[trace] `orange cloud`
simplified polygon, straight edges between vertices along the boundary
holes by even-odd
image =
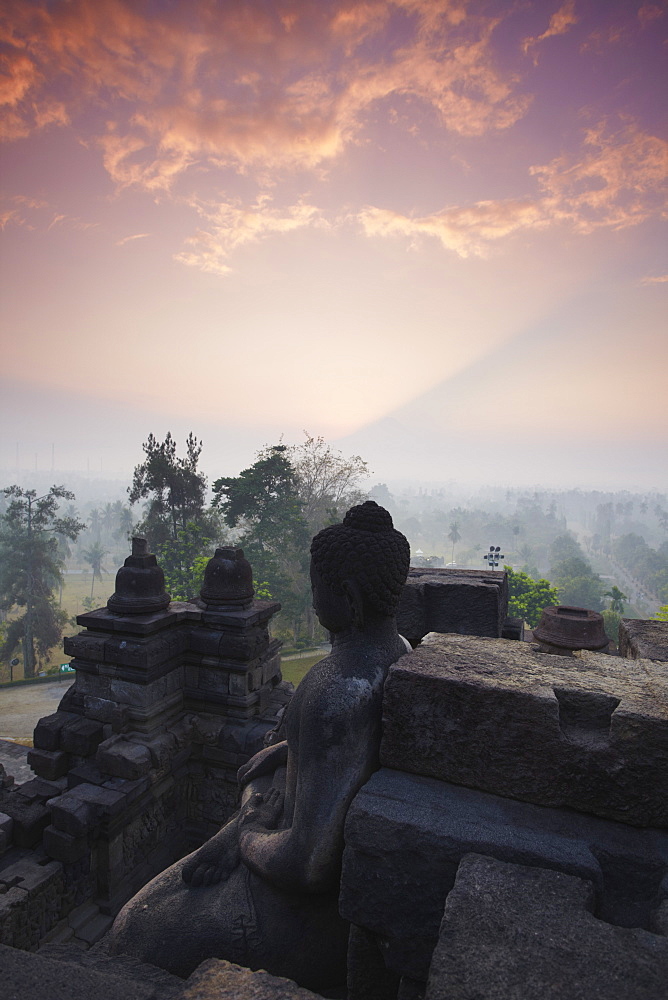
[[[466,207],[448,209],[430,216],[419,218],[410,218],[391,211],[370,207],[360,214],[359,219],[367,236],[388,236],[397,235],[409,238],[414,247],[416,238],[425,236],[436,237],[445,249],[452,250],[461,257],[484,256],[490,243],[507,236],[519,229],[534,228],[546,225],[539,206],[529,201],[509,201],[482,201]]]
[[[527,37],[522,44],[523,50],[526,54],[537,45],[548,38],[564,34],[572,27],[579,22],[575,12],[575,0],[567,0],[551,17],[547,28],[543,33],[536,37]]]
[[[464,257],[485,255],[493,243],[521,230],[543,229],[554,224],[566,224],[582,235],[603,228],[622,229],[667,214],[665,193],[668,162],[668,142],[644,133],[634,124],[627,124],[616,133],[608,133],[603,122],[586,132],[581,156],[577,158],[564,155],[543,166],[532,166],[528,172],[537,178],[540,190],[539,196],[522,199],[477,202],[470,206],[449,208],[428,217],[412,218],[388,210],[368,207],[357,216],[367,236],[402,236],[414,242],[417,237],[430,236],[439,240],[444,247]]]
[[[579,232],[588,233],[602,227],[619,229],[640,223],[652,216],[666,212],[666,180],[668,164],[668,142],[641,131],[634,123],[628,123],[616,132],[608,132],[604,122],[586,131],[583,153],[578,160],[564,155],[543,166],[530,167],[530,173],[536,176],[544,195],[542,202],[546,215],[555,221],[568,221]]]
[[[236,169],[311,169],[332,160],[360,136],[369,107],[393,95],[413,97],[437,111],[445,128],[470,137],[510,126],[527,111],[529,99],[516,93],[517,82],[495,68],[490,41],[496,20],[467,12],[467,0],[370,0],[366,2],[305,0],[298,7],[286,0],[271,4],[212,4],[206,0],[171,7],[158,16],[127,0],[72,0],[32,5],[10,0],[1,26],[9,49],[5,102],[13,109],[5,138],[24,136],[43,124],[74,122],[92,105],[106,107],[114,124],[99,140],[105,167],[118,187],[137,186],[153,192],[169,190],[188,169],[226,164]],[[410,28],[380,59],[368,42],[376,36],[381,42],[390,17],[401,14]]]
[[[660,284],[668,282],[668,274],[657,276],[646,276],[641,279],[641,284],[644,285]]]

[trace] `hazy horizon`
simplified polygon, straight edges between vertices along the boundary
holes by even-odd
[[[665,5],[645,0],[558,0],[509,6],[499,0],[278,0],[273,5],[113,0],[8,0],[0,13],[3,42],[2,316],[4,336],[0,400],[0,476],[63,469],[129,480],[149,432],[183,441],[190,430],[203,440],[202,466],[209,478],[239,473],[265,444],[302,441],[304,430],[368,461],[374,480],[665,491],[668,266],[666,262]]]

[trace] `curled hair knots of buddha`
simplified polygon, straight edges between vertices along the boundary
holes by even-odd
[[[313,538],[311,549],[313,562],[324,580],[336,593],[343,594],[343,581],[353,578],[359,585],[366,602],[376,613],[386,616],[394,614],[409,568],[410,548],[406,537],[395,529],[389,512],[371,500],[350,509],[345,516],[343,523],[325,528]]]

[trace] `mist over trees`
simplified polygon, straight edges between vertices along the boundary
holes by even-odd
[[[73,622],[60,605],[65,568],[70,574],[65,604],[71,615],[101,605],[113,588],[114,574],[129,552],[131,534],[145,534],[165,572],[167,589],[173,598],[190,599],[199,594],[206,564],[218,545],[241,546],[253,567],[256,596],[277,599],[284,607],[272,626],[288,647],[310,645],[324,637],[312,612],[308,571],[310,539],[326,524],[340,521],[347,508],[369,496],[390,510],[396,526],[408,536],[415,564],[421,549],[423,561],[484,569],[483,556],[491,544],[501,546],[509,572],[510,612],[535,626],[545,605],[560,603],[586,606],[603,613],[609,637],[616,638],[620,616],[651,617],[668,606],[668,497],[656,492],[641,493],[482,487],[473,491],[454,483],[432,487],[378,483],[369,488],[367,463],[359,455],[345,456],[319,437],[307,434],[296,446],[279,442],[261,449],[237,476],[212,476],[212,488],[201,469],[202,443],[191,432],[182,449],[169,432],[163,440],[149,434],[130,484],[90,482],[76,479],[79,505],[68,488],[47,486],[36,477],[0,492],[0,656],[4,670],[11,656],[24,651],[26,676],[56,659],[63,630]]]
[[[63,555],[62,540],[75,540],[85,525],[73,515],[59,516],[60,500],[74,500],[74,494],[60,486],[54,486],[45,494],[38,497],[35,490],[27,490],[15,485],[2,490],[9,502],[3,516],[0,531],[0,609],[6,614],[13,608],[26,610],[8,622],[0,649],[0,659],[8,659],[22,643],[25,677],[33,677],[38,663],[60,639],[68,619],[56,603],[53,592],[62,583]]]

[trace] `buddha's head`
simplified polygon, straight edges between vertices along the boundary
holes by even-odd
[[[360,625],[373,619],[391,618],[395,613],[399,598],[408,573],[410,552],[409,544],[405,536],[395,529],[389,512],[371,500],[349,509],[342,523],[325,528],[314,537],[311,547],[311,576],[315,609],[322,626],[333,632],[341,631],[354,623]]]

